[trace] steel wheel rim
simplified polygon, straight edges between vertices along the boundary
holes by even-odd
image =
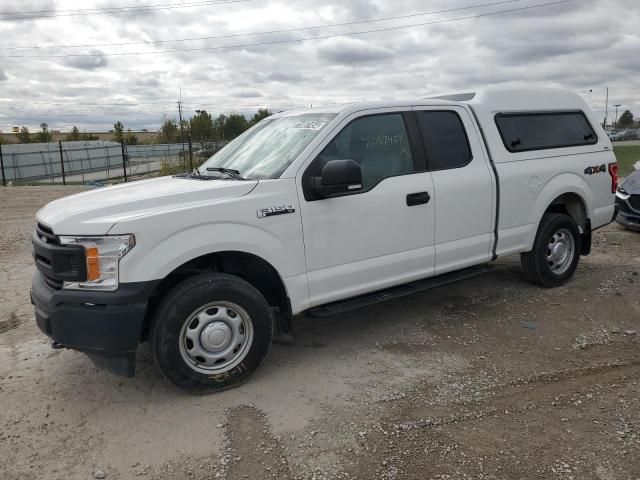
[[[246,357],[253,340],[253,326],[249,314],[241,307],[235,303],[223,301],[216,301],[200,307],[189,316],[182,326],[178,341],[181,355],[186,364],[198,373],[211,374],[226,372],[236,367]]]
[[[575,241],[573,236],[569,230],[565,228],[561,228],[554,233],[549,240],[546,252],[546,261],[552,273],[560,275],[566,272],[570,267],[575,256]]]

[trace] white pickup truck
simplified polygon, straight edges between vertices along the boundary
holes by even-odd
[[[38,325],[53,341],[53,346],[79,349],[112,369],[131,376],[135,370],[135,353],[140,342],[149,339],[159,369],[172,383],[195,393],[217,391],[241,384],[262,363],[274,338],[292,342],[291,317],[305,311],[320,317],[470,276],[481,265],[506,255],[519,253],[525,277],[545,287],[560,286],[574,274],[580,257],[590,252],[592,230],[612,222],[618,169],[609,139],[580,96],[554,89],[489,89],[482,91],[419,100],[353,104],[283,112],[262,121],[207,160],[197,171],[89,191],[54,201],[39,211],[32,244],[36,267],[31,292]]]

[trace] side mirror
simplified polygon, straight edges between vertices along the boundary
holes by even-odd
[[[342,159],[340,160],[332,160],[327,163],[322,170],[322,177],[313,177],[313,189],[318,196],[322,197],[329,197],[333,195],[356,191],[362,189],[362,173],[360,165],[352,159]]]

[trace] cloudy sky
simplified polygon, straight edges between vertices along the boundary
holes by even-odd
[[[81,3],[73,0],[1,0],[0,13],[0,131],[24,125],[34,129],[43,121],[53,129],[68,130],[74,124],[87,131],[107,130],[118,119],[131,129],[158,129],[164,114],[173,119],[180,88],[186,117],[201,107],[212,112],[251,112],[263,106],[276,110],[349,101],[420,97],[442,92],[468,90],[491,84],[527,84],[566,87],[583,95],[590,105],[604,117],[605,87],[610,87],[609,105],[618,103],[640,115],[640,2],[636,0],[322,0],[85,0]]]

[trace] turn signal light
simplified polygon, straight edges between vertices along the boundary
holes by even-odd
[[[99,258],[99,251],[97,247],[90,247],[85,249],[87,266],[87,280],[89,281],[96,280],[100,278]]]

